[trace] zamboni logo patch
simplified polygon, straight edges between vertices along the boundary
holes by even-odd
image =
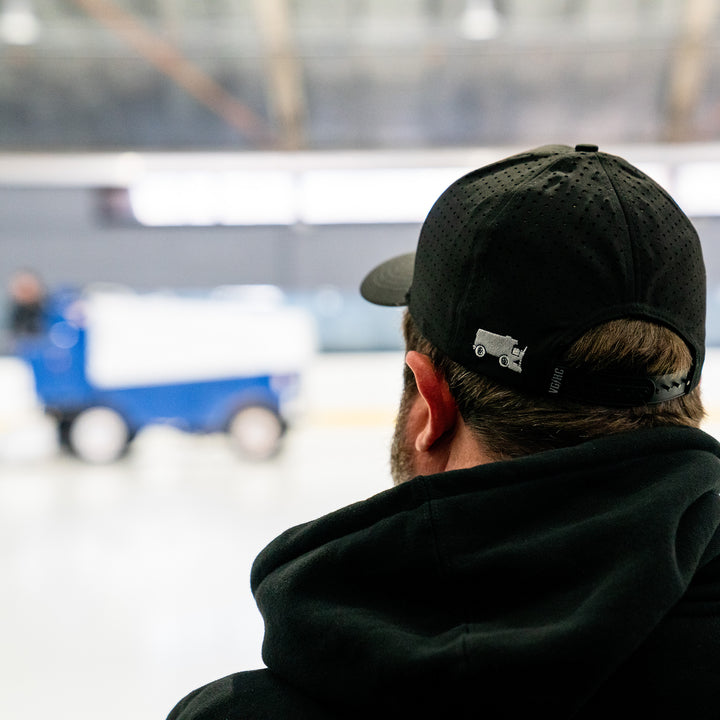
[[[527,349],[527,347],[520,349],[518,341],[512,337],[500,335],[478,328],[473,345],[474,352],[479,357],[483,357],[489,355],[497,358],[501,367],[520,373],[522,372],[522,360]]]

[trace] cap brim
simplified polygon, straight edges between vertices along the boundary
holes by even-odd
[[[415,253],[411,252],[391,259],[378,266],[367,275],[361,284],[360,291],[363,298],[374,304],[386,306],[403,306],[408,304],[408,293],[412,282],[414,270]]]

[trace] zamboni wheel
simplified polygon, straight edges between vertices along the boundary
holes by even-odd
[[[126,422],[118,412],[106,407],[93,407],[85,410],[78,415],[71,421],[67,430],[67,445],[73,454],[85,462],[100,464],[113,462],[125,452],[130,439],[129,431]]]
[[[285,428],[284,422],[277,413],[269,407],[255,405],[245,407],[236,412],[228,424],[228,434],[235,449],[239,454],[247,459],[255,461],[262,461],[271,458],[279,451]]]

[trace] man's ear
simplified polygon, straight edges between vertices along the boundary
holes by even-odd
[[[454,428],[457,420],[457,407],[445,379],[436,369],[429,357],[416,351],[409,351],[406,356],[406,362],[414,375],[419,395],[418,402],[422,404],[417,410],[414,442],[416,450],[424,452],[429,450],[445,435]]]

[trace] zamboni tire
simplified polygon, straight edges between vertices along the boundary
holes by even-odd
[[[277,454],[281,446],[281,441],[285,431],[285,425],[281,417],[271,408],[261,405],[251,405],[239,409],[233,416],[228,425],[227,431],[234,449],[244,458],[253,461],[261,461],[269,459]]]
[[[67,446],[73,454],[85,462],[99,464],[111,463],[119,458],[126,450],[130,439],[129,429],[123,417],[115,411],[106,407],[92,407],[83,411],[73,418],[66,430],[67,436]]]

